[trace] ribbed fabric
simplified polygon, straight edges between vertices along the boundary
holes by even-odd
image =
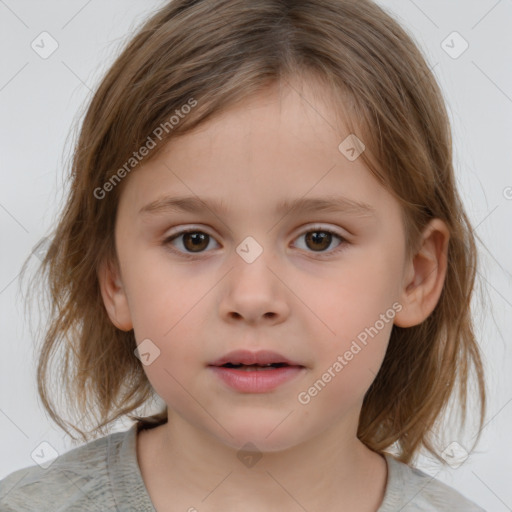
[[[71,450],[59,456],[46,470],[37,465],[17,470],[0,481],[0,512],[156,512],[143,481],[136,455],[136,424],[126,431],[114,433]],[[388,479],[384,499],[377,512],[485,512],[485,510],[465,498],[454,489],[418,470],[396,460],[390,454],[385,454],[388,467]]]

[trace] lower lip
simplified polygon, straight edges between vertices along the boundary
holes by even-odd
[[[295,366],[289,366],[281,367],[270,370],[243,370],[223,367],[209,366],[227,385],[238,391],[248,393],[262,393],[273,390],[282,384],[289,381],[301,373],[306,368]]]

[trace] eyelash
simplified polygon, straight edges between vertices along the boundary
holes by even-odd
[[[200,252],[196,253],[184,252],[175,249],[171,247],[171,242],[183,235],[189,233],[198,233],[205,234],[211,238],[215,238],[207,232],[197,229],[191,228],[193,229],[188,229],[177,232],[168,237],[163,241],[163,245],[170,251],[186,259],[192,260],[200,258]],[[335,255],[344,250],[349,243],[346,239],[334,231],[317,226],[311,228],[297,236],[296,238],[298,238],[312,232],[328,233],[335,236],[336,238],[340,239],[340,244],[333,250],[329,252],[319,252],[309,251],[321,258],[326,258]]]

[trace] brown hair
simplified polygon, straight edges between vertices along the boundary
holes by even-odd
[[[171,137],[185,133],[206,120],[268,86],[294,78],[318,78],[328,87],[350,130],[341,139],[354,132],[367,146],[361,157],[370,170],[401,204],[409,254],[413,254],[422,231],[431,218],[441,218],[449,228],[448,266],[443,291],[433,312],[422,324],[404,329],[394,325],[383,365],[364,398],[357,437],[377,453],[396,443],[399,460],[408,463],[423,445],[441,461],[433,430],[456,387],[465,425],[471,369],[477,375],[480,428],[484,422],[486,399],[484,375],[470,311],[477,261],[475,238],[455,186],[450,125],[441,92],[429,67],[410,35],[384,10],[368,0],[175,0],[162,7],[138,31],[106,74],[86,111],[73,157],[69,194],[38,273],[48,279],[45,288],[51,303],[50,322],[40,351],[37,373],[39,397],[53,420],[71,436],[70,426],[86,441],[91,437],[76,426],[62,419],[51,401],[49,390],[49,361],[60,346],[63,352],[57,373],[66,404],[93,418],[91,433],[105,433],[104,427],[126,415],[150,427],[167,421],[167,409],[145,418],[130,414],[156,396],[134,351],[136,343],[133,331],[125,332],[116,328],[107,316],[96,275],[101,261],[117,261],[113,227],[127,165],[135,151],[152,139],[156,146],[146,158],[154,158]],[[98,198],[99,190],[108,190],[107,199]],[[155,142],[158,126],[166,133]],[[186,111],[175,124],[170,118]],[[182,106],[194,104],[198,106],[185,110]]]

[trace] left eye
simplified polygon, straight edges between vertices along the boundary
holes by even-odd
[[[171,251],[179,254],[185,257],[193,257],[193,254],[198,254],[203,252],[208,246],[210,240],[214,240],[212,236],[202,231],[195,229],[190,229],[178,232],[165,239],[163,245],[168,246]],[[305,237],[306,249],[310,249],[314,252],[323,254],[328,247],[332,245],[333,237],[338,238],[340,242],[335,250],[329,252],[329,254],[336,253],[349,243],[340,235],[330,230],[318,228],[314,228],[307,231],[298,236],[297,239]],[[179,240],[182,237],[182,245],[185,251],[175,249],[170,247],[175,240]]]
[[[319,249],[312,252],[319,252],[323,253],[331,244],[334,238],[340,239],[340,243],[335,247],[337,248],[347,243],[347,241],[341,236],[332,231],[318,228],[307,231],[297,237],[299,239],[305,236],[305,240],[307,248],[312,248]],[[332,251],[332,253],[336,253],[341,249],[336,249]],[[307,247],[309,243],[310,247]]]

